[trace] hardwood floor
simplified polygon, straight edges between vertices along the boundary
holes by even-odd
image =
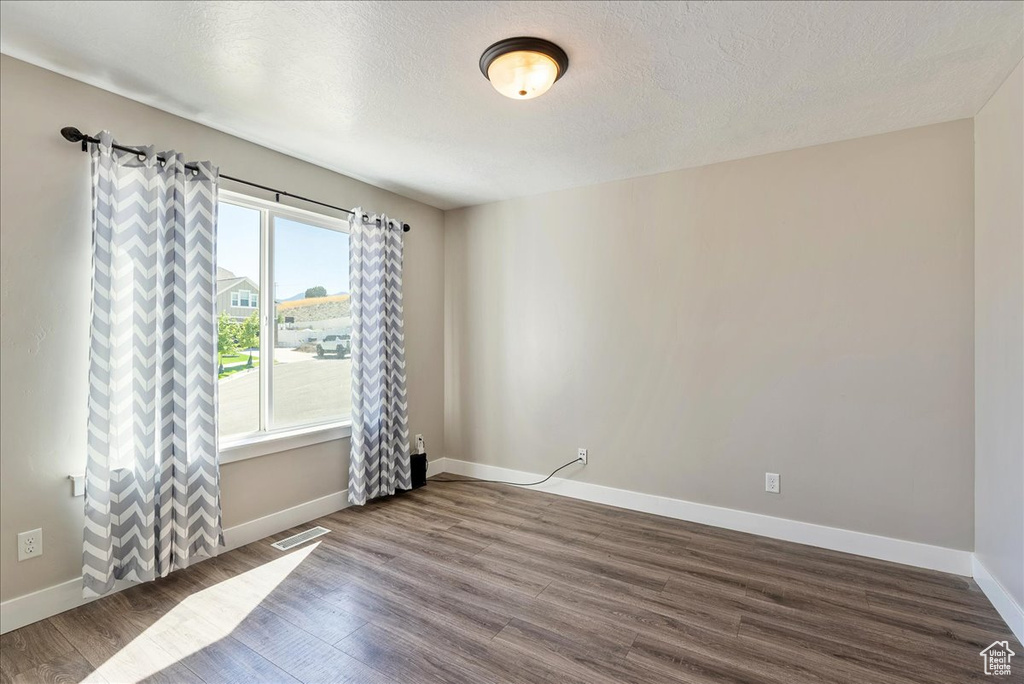
[[[1024,681],[1024,652],[973,580],[499,485],[433,481],[425,488],[360,508],[350,508],[316,521],[333,532],[290,552],[278,552],[264,540],[0,637],[0,682],[99,681],[220,682],[547,682],[593,684],[611,682],[766,683],[837,682],[893,684],[985,681],[979,651],[995,640],[1009,639],[1021,659],[1001,681]]]

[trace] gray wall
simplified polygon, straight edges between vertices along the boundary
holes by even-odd
[[[975,296],[976,505],[975,550],[978,559],[1020,606],[1024,606],[1024,113],[1024,67],[1020,64],[976,117]]]
[[[965,550],[973,549],[974,435],[973,396],[973,121],[963,120],[883,135],[446,212],[445,261],[445,447],[447,456],[544,474],[574,457],[577,446],[589,447],[591,463],[575,477],[581,481]],[[764,493],[764,472],[782,473],[782,494]]]
[[[213,159],[225,172],[347,206],[358,205],[404,219],[414,227],[406,237],[405,287],[407,350],[411,427],[438,450],[442,441],[443,365],[443,217],[441,211],[4,56],[0,58],[0,297],[4,319],[0,335],[0,421],[0,599],[8,599],[81,576],[83,499],[72,497],[67,475],[84,470],[90,275],[90,189],[88,156],[61,139],[57,131],[69,124],[91,133],[108,127],[120,141],[180,150],[191,158]],[[222,469],[224,524],[230,527],[343,489],[347,486],[347,439],[226,465]],[[16,562],[16,532],[43,527],[44,556],[21,563]]]

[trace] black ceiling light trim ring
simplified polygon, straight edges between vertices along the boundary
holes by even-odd
[[[488,69],[495,59],[507,53],[519,51],[530,51],[540,53],[548,56],[555,61],[558,71],[555,81],[559,80],[567,71],[569,64],[568,56],[562,48],[549,41],[534,37],[513,37],[496,42],[487,48],[480,57],[479,66],[482,73],[489,80]]]

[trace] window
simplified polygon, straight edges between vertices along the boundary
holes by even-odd
[[[350,343],[351,324],[348,272],[349,263],[347,223],[342,220],[222,191],[218,209],[217,280],[219,382],[217,407],[222,441],[236,442],[312,426],[331,426],[346,421],[351,412]]]
[[[247,290],[240,290],[231,293],[231,306],[235,308],[258,308],[258,293]]]
[[[247,290],[243,290],[239,292],[240,298],[240,306],[244,308],[257,308],[257,301],[258,297],[256,293]]]

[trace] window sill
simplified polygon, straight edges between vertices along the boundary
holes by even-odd
[[[222,465],[339,439],[351,437],[351,422],[344,421],[254,436],[236,440],[226,441],[219,450],[219,464]],[[85,474],[68,474],[68,478],[72,483],[72,495],[76,497],[83,496]]]
[[[345,421],[257,435],[223,442],[219,450],[219,461],[222,465],[330,441],[351,437],[351,421]]]

